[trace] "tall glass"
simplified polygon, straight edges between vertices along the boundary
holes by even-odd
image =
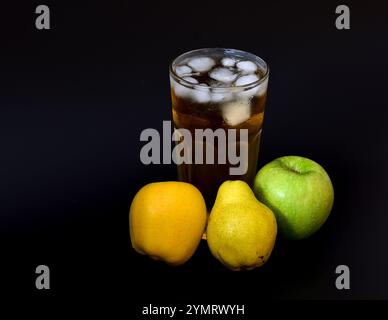
[[[256,172],[267,90],[269,71],[268,67],[264,60],[252,54],[240,50],[216,48],[209,48],[191,51],[181,55],[174,60],[170,67],[170,76],[173,118],[178,144],[187,139],[187,135],[179,134],[185,131],[190,133],[194,142],[186,144],[185,155],[187,160],[190,156],[192,161],[186,161],[178,165],[178,176],[179,180],[191,183],[201,191],[206,201],[209,210],[212,206],[219,186],[226,180],[242,180],[252,185]],[[213,139],[206,139],[197,134],[199,129],[205,130],[209,128],[208,133],[214,132]],[[240,163],[236,164],[236,157],[230,157],[232,150],[236,150],[236,156],[240,156]],[[209,156],[207,152],[213,152],[213,157]],[[202,157],[203,161],[195,161]]]

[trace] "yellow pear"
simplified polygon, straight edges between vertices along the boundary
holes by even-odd
[[[225,181],[220,187],[217,194],[216,200],[209,217],[207,229],[207,240],[210,250],[215,257],[227,267],[232,270],[249,270],[263,265],[269,258],[275,243],[277,232],[277,226],[275,217],[272,211],[258,200],[246,182],[238,181]]]
[[[198,246],[206,226],[207,214],[205,202],[199,190],[189,183],[170,181],[172,182],[163,182],[151,183],[141,188],[135,196],[132,202],[129,215],[130,225],[130,234],[132,246],[138,253],[147,255],[156,260],[160,260],[172,265],[180,265],[187,261],[193,254]]]

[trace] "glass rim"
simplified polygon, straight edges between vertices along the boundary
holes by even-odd
[[[237,90],[242,90],[244,91],[258,86],[267,80],[269,76],[269,67],[265,60],[258,56],[249,52],[237,49],[216,47],[214,48],[203,48],[191,50],[183,53],[178,56],[170,63],[169,70],[170,76],[176,81],[180,84],[186,87],[202,90],[206,90],[210,89],[216,91],[221,91],[234,89]],[[253,82],[247,84],[241,85],[229,85],[217,87],[205,86],[201,84],[189,82],[182,77],[176,74],[174,68],[177,64],[177,61],[181,60],[187,55],[206,52],[207,51],[217,51],[228,52],[237,54],[248,57],[255,62],[260,66],[264,68],[264,75],[259,79]]]

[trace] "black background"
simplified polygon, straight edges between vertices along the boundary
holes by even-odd
[[[134,314],[140,314],[142,304],[213,303],[246,303],[250,314],[257,312],[256,305],[260,299],[388,299],[388,207],[386,198],[388,189],[387,107],[387,6],[377,2],[346,2],[351,11],[351,30],[340,31],[335,28],[335,7],[343,2],[258,1],[245,3],[145,2],[141,4],[127,1],[68,1],[54,4],[47,2],[51,10],[51,30],[38,31],[35,27],[35,8],[39,2],[24,3],[15,1],[2,7],[0,65],[0,242],[2,257],[3,290],[7,293],[72,297],[78,296],[119,297],[130,300],[127,304]],[[271,71],[264,129],[259,160],[259,167],[279,156],[294,154],[312,158],[324,166],[332,178],[335,190],[335,204],[330,218],[320,231],[308,240],[293,242],[278,239],[272,257],[264,267],[250,272],[232,273],[213,258],[204,241],[188,264],[175,269],[134,253],[129,244],[128,211],[132,198],[139,188],[149,182],[176,179],[175,165],[143,166],[140,161],[140,132],[146,128],[162,129],[162,121],[171,119],[168,67],[172,59],[183,52],[200,47],[226,47],[242,49],[259,55],[269,63]],[[49,265],[51,272],[51,291],[44,292],[35,289],[35,267],[41,264]],[[351,273],[351,289],[340,291],[335,288],[335,267],[341,264],[349,265]]]

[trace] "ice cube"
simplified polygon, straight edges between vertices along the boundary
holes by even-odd
[[[191,94],[192,89],[189,88],[182,85],[178,83],[173,83],[173,89],[176,96],[184,98],[190,96]]]
[[[259,80],[258,76],[254,74],[250,74],[248,75],[242,76],[237,79],[235,83],[236,86],[241,86],[248,85],[255,82]],[[249,98],[257,94],[257,93],[259,89],[258,85],[253,87],[247,90],[241,90],[241,91],[237,93],[238,97],[243,98]]]
[[[189,60],[188,64],[194,71],[201,72],[206,72],[210,70],[215,64],[215,62],[212,58],[208,57],[196,57]]]
[[[228,57],[224,57],[221,61],[221,64],[226,67],[234,67],[236,62],[234,59]]]
[[[235,126],[239,124],[244,122],[250,118],[251,108],[249,102],[244,100],[245,101],[232,102],[225,104],[222,108],[222,112],[223,118],[226,123],[231,126]]]
[[[187,81],[188,82],[195,84],[198,84],[198,80],[192,77],[186,76],[188,77],[183,77],[182,79]]]
[[[175,73],[180,77],[184,75],[188,75],[192,73],[192,69],[189,66],[185,65],[180,65],[182,66],[177,66],[175,69]]]
[[[217,92],[218,91],[213,91],[211,94],[211,101],[216,103],[221,102],[223,102],[231,100],[233,96],[231,92],[225,92],[221,91]]]
[[[191,97],[195,102],[200,103],[206,103],[210,101],[211,100],[211,96],[209,88],[206,84],[200,84],[200,86],[197,86],[196,89],[191,90]]]
[[[254,62],[250,61],[239,61],[236,65],[239,70],[243,73],[246,74],[255,73],[257,70],[257,66]]]
[[[230,83],[234,81],[237,77],[237,74],[234,73],[230,70],[226,68],[214,68],[209,74],[209,75],[211,78],[220,82],[226,83]]]
[[[235,83],[236,86],[242,86],[247,85],[251,83],[255,82],[259,80],[259,77],[255,74],[248,74],[250,75],[245,75],[238,78]]]

